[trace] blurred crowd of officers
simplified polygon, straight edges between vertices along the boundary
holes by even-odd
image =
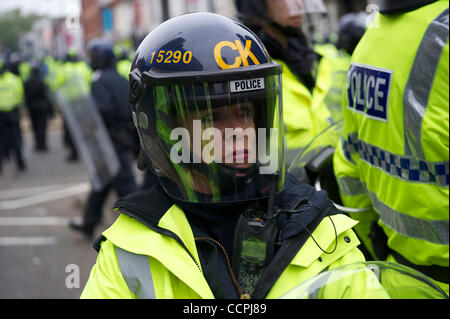
[[[26,170],[27,164],[22,152],[22,135],[20,121],[27,113],[30,120],[34,138],[34,150],[38,152],[46,152],[50,149],[47,140],[47,133],[48,121],[53,118],[60,111],[56,104],[55,94],[59,89],[68,101],[84,94],[89,94],[93,70],[87,62],[80,58],[80,54],[73,48],[69,48],[64,58],[57,59],[49,55],[39,59],[33,58],[26,59],[16,52],[12,53],[8,56],[0,56],[0,175],[2,168],[2,161],[14,155],[18,170],[22,171]],[[116,55],[116,65],[118,73],[127,79],[131,63],[132,53],[124,48],[117,46],[114,51]],[[66,160],[70,162],[79,160],[78,152],[65,123],[63,141],[69,152]],[[78,87],[66,84],[75,77],[79,78]]]
[[[80,54],[74,48],[70,48],[64,57],[59,59],[49,55],[39,59],[21,57],[20,53],[15,52],[7,56],[0,56],[0,137],[0,175],[3,161],[10,158],[14,154],[19,171],[26,170],[26,161],[22,153],[22,136],[20,120],[26,114],[21,106],[25,106],[31,123],[34,137],[34,151],[46,153],[49,149],[47,142],[47,133],[48,121],[60,111],[56,104],[55,94],[59,90],[69,102],[79,96],[90,93],[92,78],[94,71],[87,61],[80,58]],[[346,71],[350,64],[350,57],[359,39],[364,33],[365,13],[350,13],[341,18],[339,35],[332,34],[325,38],[317,34],[312,40],[315,52],[322,57],[319,70],[314,70],[317,74],[317,85],[298,95],[298,87],[291,90],[285,88],[286,99],[291,99],[288,104],[308,103],[316,106],[316,114],[310,121],[298,120],[299,116],[304,120],[304,114],[288,114],[286,123],[288,144],[287,165],[291,162],[294,154],[298,153],[299,148],[303,147],[315,136],[331,124],[341,120],[341,93],[345,83]],[[116,71],[127,80],[134,52],[121,46],[115,46],[114,50]],[[63,141],[68,150],[65,160],[69,162],[79,161],[79,154],[65,122]],[[308,125],[308,134],[303,136],[301,142],[297,137],[290,139],[289,134],[298,130],[305,130],[297,125]],[[285,68],[287,74],[284,80],[287,82],[300,84],[294,75],[289,72],[289,68]],[[75,78],[79,79],[76,86],[66,85]],[[289,94],[293,91],[297,93]]]

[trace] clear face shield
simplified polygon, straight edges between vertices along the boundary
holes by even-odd
[[[323,0],[267,0],[267,9],[269,17],[274,21],[280,25],[286,27],[298,28],[302,27],[305,23],[310,24],[313,18],[320,17],[326,14],[326,8],[322,1]]]
[[[281,0],[279,1],[284,1],[289,10],[290,15],[294,15],[310,13],[322,13],[322,14],[326,13],[326,8],[322,0]]]
[[[266,0],[266,8],[267,18],[281,26],[287,28],[291,28],[301,30],[303,34],[309,37],[314,38],[320,35],[329,33],[330,29],[329,21],[327,19],[327,10],[322,0]]]
[[[329,22],[327,19],[327,10],[322,0],[302,0],[304,9],[304,19],[302,27],[303,32],[309,36],[313,37],[317,34],[325,34],[329,32]]]
[[[302,0],[281,0],[284,1],[286,6],[288,10],[288,14],[290,17],[298,15],[302,15],[306,12],[304,12],[304,8]]]
[[[168,194],[178,199],[193,202],[222,202],[254,199],[267,196],[271,183],[275,183],[277,192],[282,189],[284,172],[283,131],[281,108],[281,79],[278,73],[252,78],[243,77],[226,81],[210,81],[199,83],[189,83],[180,79],[164,85],[148,86],[141,103],[137,107],[138,111],[135,116],[143,148],[156,169],[162,185]]]

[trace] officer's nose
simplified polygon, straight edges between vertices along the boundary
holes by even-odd
[[[230,129],[231,128],[235,128],[233,129],[240,128],[245,129],[251,126],[250,120],[245,113],[240,110],[237,110],[231,117]]]
[[[304,7],[303,2],[302,0],[285,0],[287,6],[289,10],[289,15],[290,17],[295,16],[303,16],[303,11]]]

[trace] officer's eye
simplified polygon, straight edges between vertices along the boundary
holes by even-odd
[[[252,118],[254,114],[253,113],[253,108],[252,108],[248,106],[243,106],[238,109],[238,115],[242,118],[246,118],[244,119],[251,118]]]
[[[226,113],[224,112],[216,111],[211,112],[213,113],[209,113],[202,117],[202,122],[205,122],[216,123],[225,119]]]
[[[212,114],[208,114],[206,115],[201,118],[202,123],[212,123],[214,120],[214,118]]]

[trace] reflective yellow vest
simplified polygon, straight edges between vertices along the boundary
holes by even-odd
[[[47,72],[44,79],[45,83],[47,84],[49,88],[52,93],[55,92],[58,87],[63,84],[64,80],[63,64],[59,61],[55,60],[50,56],[47,56],[44,60],[45,65],[46,63],[47,68]]]
[[[129,60],[123,59],[117,62],[117,70],[119,74],[128,80],[129,79],[129,75],[131,68],[132,62]]]
[[[302,149],[316,136],[330,125],[331,115],[324,103],[324,99],[331,84],[331,77],[329,71],[331,62],[324,57],[319,65],[317,80],[312,93],[301,83],[293,72],[289,69],[287,65],[280,60],[275,61],[283,66],[282,82],[283,84],[283,115],[285,128],[286,150],[286,168],[291,163],[297,153]]]
[[[0,112],[9,112],[22,104],[24,99],[24,94],[23,85],[21,79],[17,76],[10,72],[7,71],[0,75]]]
[[[342,93],[346,87],[346,80],[347,72],[350,66],[350,62],[351,56],[344,50],[336,50],[334,55],[329,57],[331,61],[331,70],[329,71],[331,78],[331,85],[328,90],[324,100],[324,102],[331,114],[331,116],[334,122],[337,122],[343,120],[342,109]]]
[[[334,166],[344,204],[351,207],[373,207],[372,211],[349,215],[360,221],[356,229],[361,239],[373,254],[373,248],[369,237],[371,221],[376,220],[386,234],[388,247],[413,264],[421,266],[436,266],[448,276],[449,256],[449,51],[448,36],[449,28],[448,1],[438,1],[421,8],[401,14],[379,16],[379,26],[369,28],[354,52],[347,80],[347,89],[343,95],[343,108],[345,123],[345,135],[335,153]],[[388,261],[399,261],[394,256],[390,255]],[[448,294],[448,284],[442,286]]]
[[[70,102],[75,100],[82,96],[89,94],[92,75],[92,71],[86,63],[82,61],[76,62],[66,62],[62,67],[62,78],[58,88],[61,92],[66,101]]]
[[[115,223],[102,234],[108,239],[102,242],[97,261],[92,270],[87,283],[80,298],[96,299],[103,298],[130,298],[195,299],[199,298],[212,299],[214,296],[202,272],[194,237],[184,212],[174,204],[160,220],[157,226],[176,234],[185,247],[172,238],[152,230],[143,224],[123,214],[119,216]],[[351,228],[356,222],[344,215],[335,215],[330,218],[325,218],[313,232],[313,237],[324,250],[329,252],[333,250],[336,240],[335,229],[337,234],[337,246],[333,253],[327,254],[321,251],[310,236],[271,289],[265,298],[278,298],[300,283],[326,269],[332,269],[347,264],[364,261],[364,257],[357,247],[360,243]],[[361,292],[365,280],[356,289]],[[348,292],[351,287],[343,290]]]
[[[31,73],[31,65],[30,63],[25,61],[20,63],[18,69],[19,67],[19,75],[23,83],[25,83],[28,79]]]

